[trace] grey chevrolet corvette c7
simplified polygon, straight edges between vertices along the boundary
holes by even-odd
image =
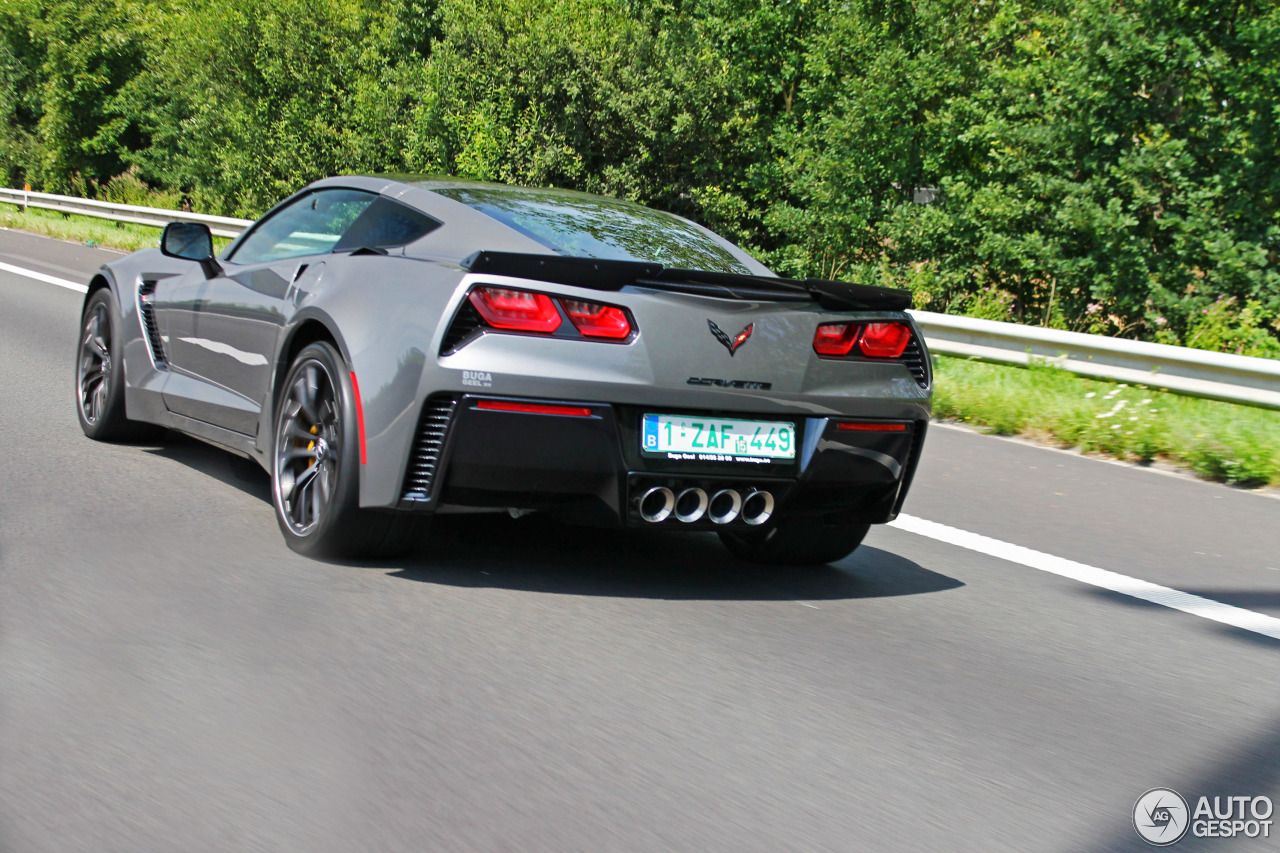
[[[89,283],[76,355],[77,412],[85,434],[98,440],[122,439],[164,426],[257,460],[270,474],[277,522],[291,548],[324,556],[390,555],[407,547],[421,521],[460,510],[540,511],[585,524],[714,531],[739,558],[766,563],[813,563],[837,560],[857,548],[871,524],[893,520],[903,503],[921,452],[930,409],[931,365],[906,292],[841,282],[780,279],[738,247],[690,221],[635,204],[581,193],[436,179],[357,176],[322,179],[284,200],[215,257],[208,227],[184,222],[167,226],[158,249],[141,250],[103,266]]]

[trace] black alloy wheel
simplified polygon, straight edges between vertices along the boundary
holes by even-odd
[[[307,346],[297,355],[281,387],[275,417],[272,481],[273,502],[281,531],[292,550],[312,556],[336,558],[387,557],[401,553],[413,543],[414,520],[405,513],[360,509],[359,504],[360,450],[353,383],[341,355],[331,343],[321,341]]]
[[[337,396],[333,377],[322,360],[313,358],[298,363],[285,390],[277,423],[275,483],[283,519],[295,535],[304,537],[310,534],[323,517],[334,495],[343,440]]]
[[[104,441],[150,439],[157,438],[163,431],[152,425],[129,421],[125,413],[124,390],[123,337],[121,333],[121,321],[112,292],[106,288],[99,288],[86,299],[77,345],[75,378],[78,420],[84,433],[91,438]]]
[[[78,360],[77,380],[79,413],[84,423],[96,427],[108,414],[108,400],[112,385],[112,365],[111,346],[113,334],[108,301],[94,298],[87,307],[82,326]]]

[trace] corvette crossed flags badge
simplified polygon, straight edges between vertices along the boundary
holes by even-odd
[[[712,320],[708,319],[707,321],[712,334],[720,343],[724,345],[732,358],[738,348],[750,338],[754,329],[754,323],[748,325],[732,338],[717,326]]]

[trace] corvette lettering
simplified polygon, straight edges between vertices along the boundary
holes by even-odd
[[[770,390],[773,383],[767,382],[740,380],[731,380],[715,378],[690,377],[687,381],[688,385],[730,388],[748,390]]]

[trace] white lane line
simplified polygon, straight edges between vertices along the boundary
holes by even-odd
[[[1272,638],[1280,640],[1280,619],[1088,565],[927,520],[901,514],[890,526],[979,553],[1109,590]]]
[[[5,263],[0,262],[0,270],[51,284],[82,293],[87,293],[87,285],[41,273]]]

